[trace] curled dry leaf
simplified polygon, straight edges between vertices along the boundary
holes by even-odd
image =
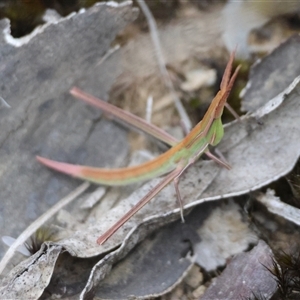
[[[62,250],[60,246],[50,244],[52,243],[44,243],[38,252],[22,262],[11,271],[9,275],[2,279],[0,287],[0,294],[2,299],[38,299],[42,294],[44,290],[48,285],[50,281],[57,259]]]
[[[250,72],[250,78],[245,89],[242,93],[243,97],[242,108],[245,111],[253,111],[257,109],[286,89],[300,73],[300,52],[299,54],[300,35],[294,35],[269,55],[262,60],[253,65]]]
[[[279,197],[275,196],[275,191],[268,189],[266,193],[265,194],[261,194],[256,197],[257,201],[261,203],[272,213],[282,217],[287,220],[299,226],[300,226],[300,209],[297,208],[285,203],[281,201]]]

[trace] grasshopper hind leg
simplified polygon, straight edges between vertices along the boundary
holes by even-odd
[[[224,167],[229,170],[231,169],[231,166],[225,161],[219,158],[214,155],[208,150],[204,153],[209,157],[209,158],[215,161],[215,162],[223,167]]]
[[[180,207],[180,214],[182,223],[185,223],[184,214],[183,202],[181,197],[178,185],[179,181],[179,176],[177,176],[174,180],[174,185],[177,197],[177,200]]]

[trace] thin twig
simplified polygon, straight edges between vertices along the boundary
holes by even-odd
[[[71,202],[86,190],[90,185],[90,183],[86,182],[82,184],[68,195],[62,199],[36,220],[25,229],[14,242],[7,251],[2,259],[0,263],[0,274],[1,274],[15,253],[18,247],[26,242],[26,241],[31,235],[54,215],[65,206]]]
[[[156,22],[152,14],[144,0],[137,0],[137,1],[147,20],[150,31],[150,33],[154,46],[159,66],[161,72],[166,85],[169,89],[174,100],[176,108],[180,116],[182,122],[184,126],[184,130],[187,132],[191,131],[192,126],[191,122],[182,104],[175,91],[174,87],[167,71],[164,57],[161,49]]]
[[[96,66],[100,65],[109,57],[115,52],[120,49],[120,45],[116,44],[118,45],[116,45],[108,50],[103,56],[96,65]]]

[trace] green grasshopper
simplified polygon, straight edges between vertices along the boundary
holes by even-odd
[[[116,223],[97,239],[97,243],[101,245],[138,211],[154,197],[167,185],[173,180],[181,210],[181,217],[183,221],[183,205],[178,186],[178,182],[181,174],[190,166],[204,153],[225,167],[229,169],[231,166],[211,154],[208,149],[209,145],[216,146],[220,141],[224,135],[224,131],[221,117],[228,97],[238,73],[240,67],[237,67],[233,75],[231,76],[234,53],[232,53],[226,67],[221,83],[219,91],[212,101],[208,109],[203,118],[182,141],[178,142],[175,139],[156,127],[133,115],[96,98],[76,88],[71,89],[71,94],[111,114],[116,116],[122,120],[134,125],[172,146],[169,150],[154,159],[137,166],[116,169],[96,168],[63,163],[37,156],[37,160],[48,167],[63,173],[95,183],[113,186],[125,185],[147,180],[166,174],[169,174],[145,196]]]

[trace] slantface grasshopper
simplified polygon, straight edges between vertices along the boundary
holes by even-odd
[[[234,53],[232,53],[225,69],[219,91],[212,101],[202,120],[198,123],[184,139],[179,142],[174,138],[161,130],[139,118],[92,96],[76,88],[71,89],[71,94],[80,99],[92,105],[100,108],[106,112],[119,118],[124,121],[141,129],[172,146],[169,150],[156,158],[140,165],[131,167],[114,169],[96,168],[85,166],[74,165],[58,162],[37,156],[37,160],[48,167],[63,173],[95,183],[113,186],[129,184],[147,180],[167,174],[169,174],[144,197],[114,225],[98,238],[97,243],[102,244],[111,236],[128,220],[163,189],[168,184],[173,180],[181,210],[181,216],[183,220],[183,206],[178,187],[178,182],[181,174],[199,158],[204,153],[225,167],[229,169],[229,165],[211,154],[208,149],[209,145],[216,146],[222,138],[224,133],[221,117],[228,97],[238,73],[239,66],[231,76]]]

